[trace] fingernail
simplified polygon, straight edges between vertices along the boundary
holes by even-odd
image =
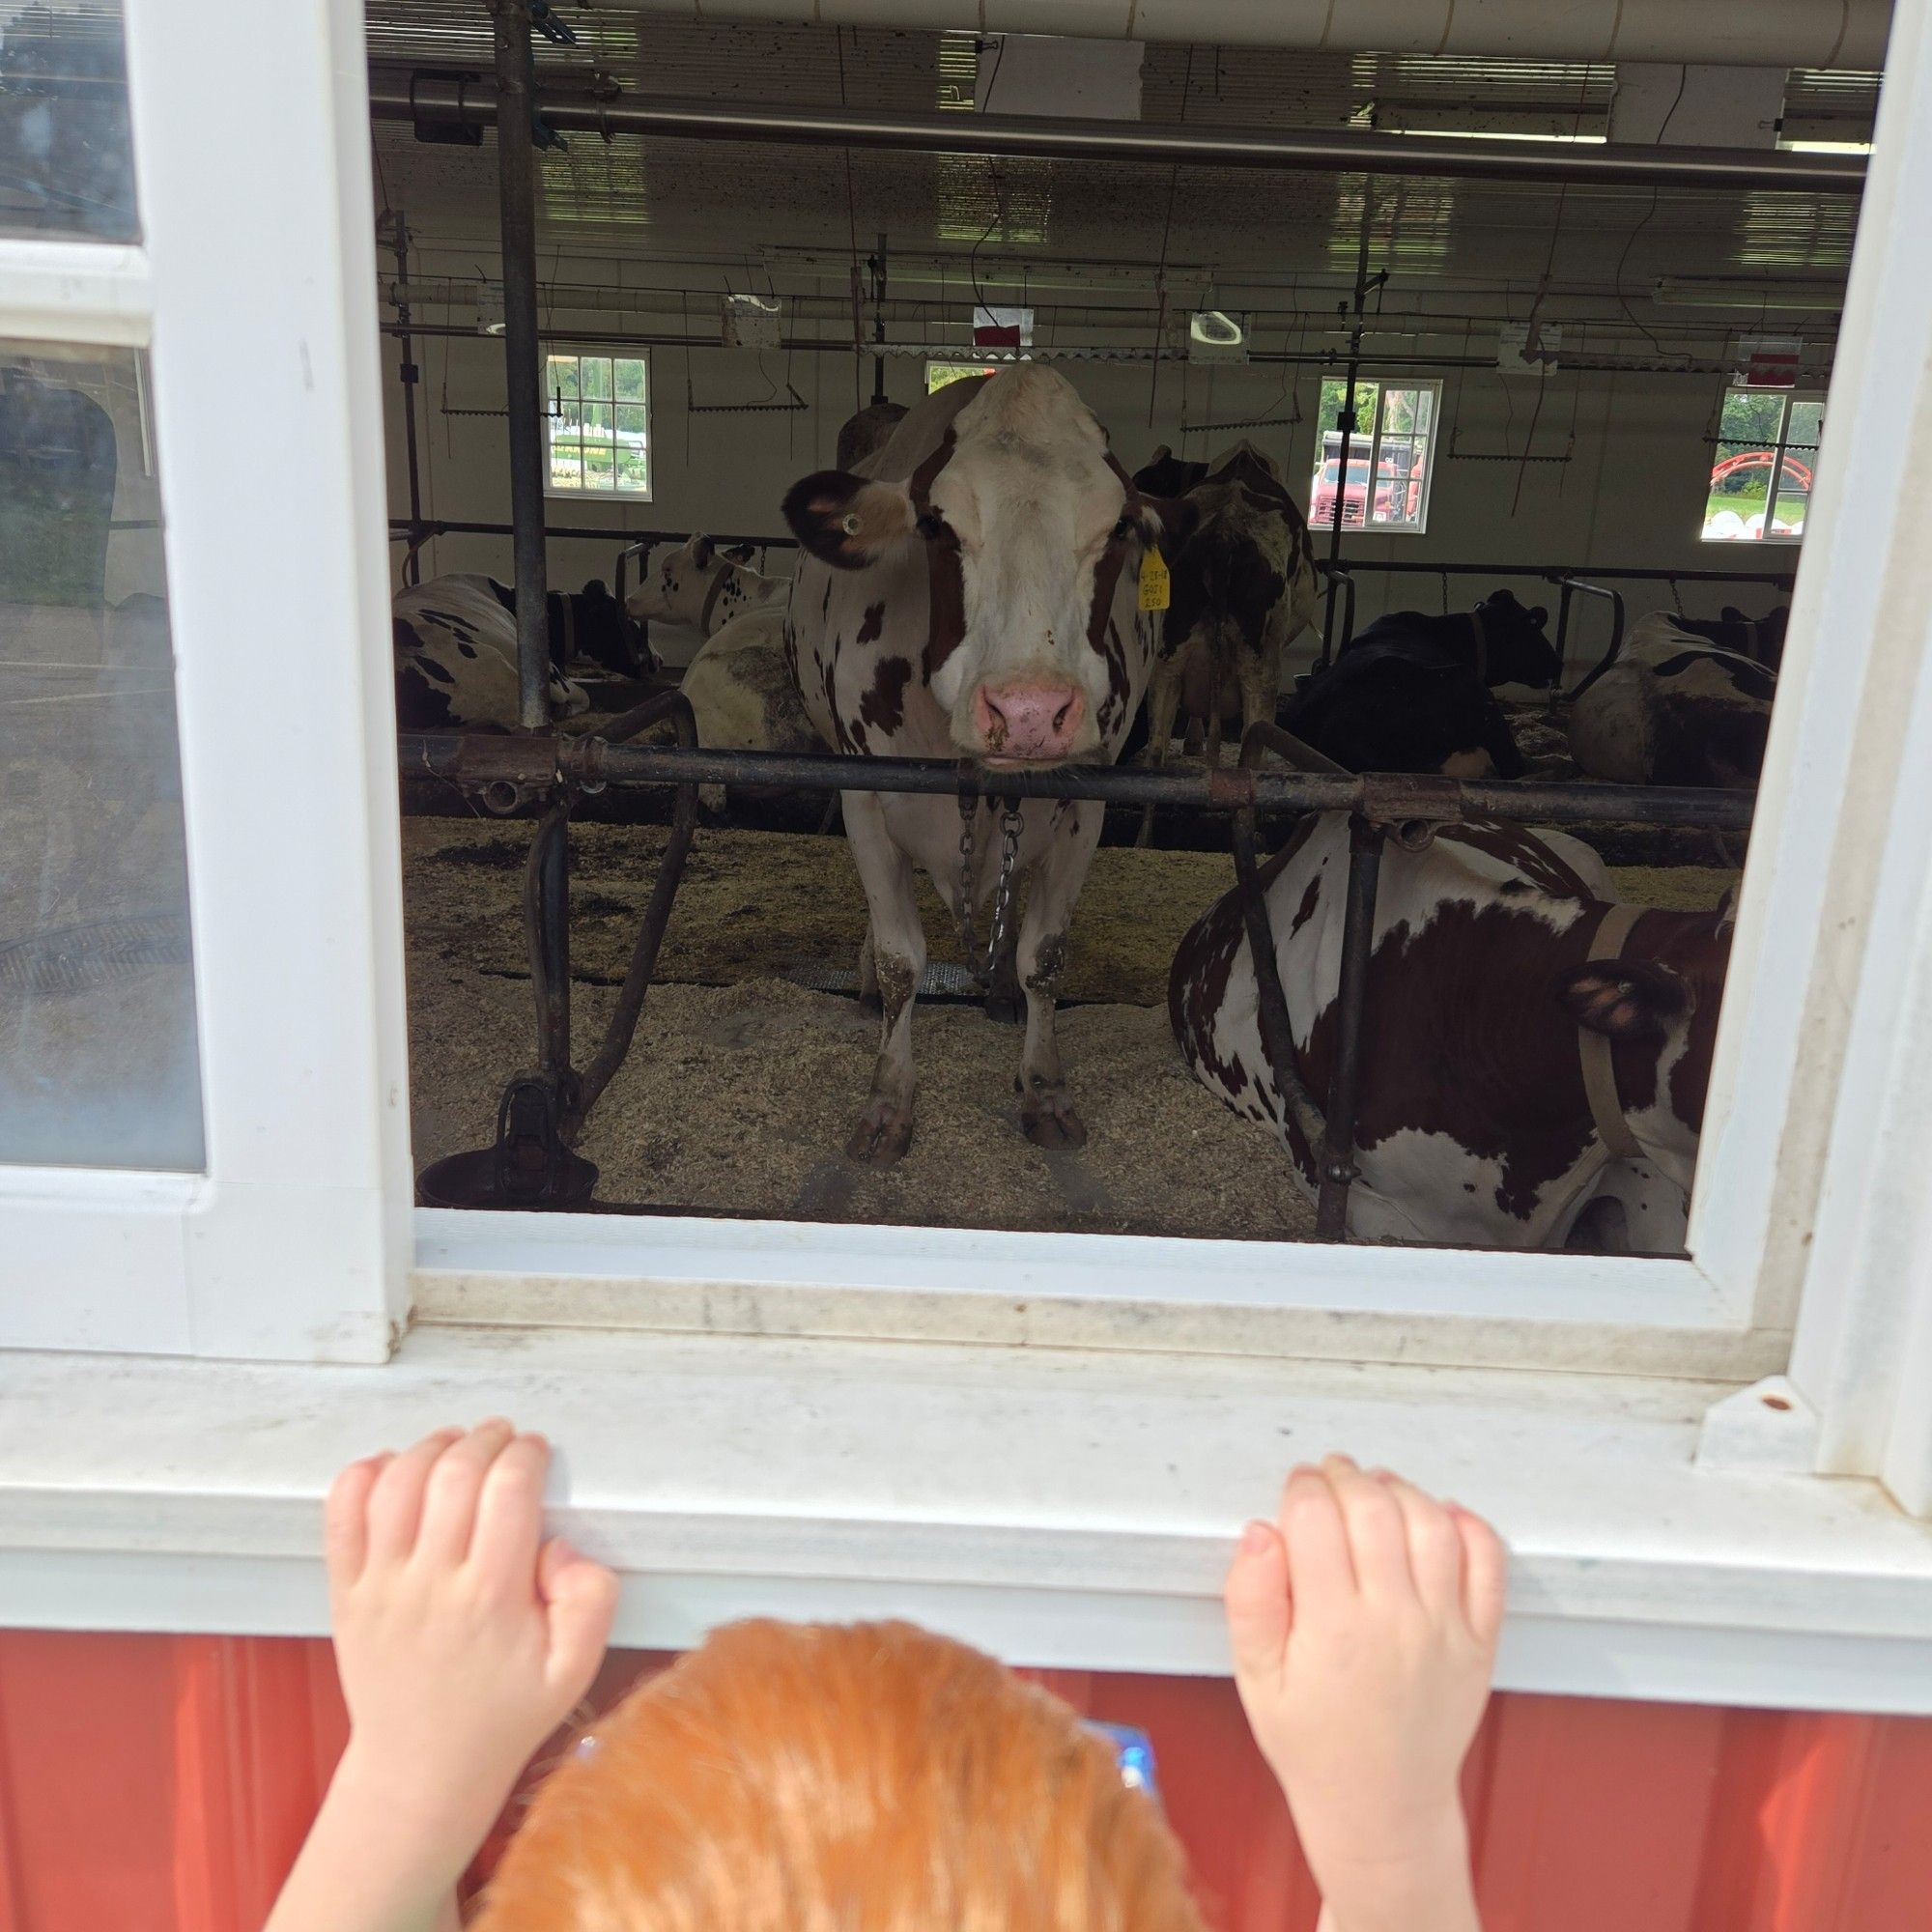
[[[536,1432],[525,1432],[520,1439],[535,1447],[548,1449],[550,1445],[548,1439],[543,1434]]]
[[[1259,1554],[1267,1548],[1272,1539],[1273,1532],[1270,1525],[1259,1520],[1251,1520],[1244,1525],[1239,1542],[1240,1552],[1247,1555]]]
[[[476,1425],[477,1433],[496,1432],[515,1434],[514,1426],[509,1419],[501,1416],[491,1416]]]

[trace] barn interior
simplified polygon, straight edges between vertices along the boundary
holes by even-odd
[[[570,40],[534,40],[539,103],[662,101],[880,114],[1034,115],[1336,137],[1321,162],[1279,169],[895,148],[538,127],[535,275],[550,413],[564,411],[555,357],[610,355],[644,368],[620,425],[643,430],[642,456],[547,479],[549,584],[630,584],[690,532],[755,543],[754,568],[782,578],[794,554],[779,504],[792,479],[831,465],[841,425],[872,402],[915,403],[935,372],[1043,358],[1071,380],[1131,469],[1160,450],[1204,459],[1245,438],[1271,457],[1305,510],[1328,462],[1330,518],[1310,517],[1317,556],[1344,565],[1350,609],[1322,612],[1293,652],[1305,673],[1331,634],[1397,610],[1464,611],[1498,587],[1562,614],[1566,685],[1648,611],[1763,615],[1788,601],[1859,206],[1856,191],[1697,173],[1694,161],[1841,164],[1869,144],[1880,75],[1754,49],[1744,67],[1693,22],[1674,63],[1269,45],[1263,8],[1240,43],[1084,42],[933,28],[716,21],[607,6],[555,9]],[[1062,1035],[1091,1134],[1077,1151],[1034,1148],[1014,1128],[1014,1029],[987,1015],[937,899],[924,899],[930,958],[919,1011],[920,1125],[904,1158],[876,1170],[839,1151],[869,1074],[878,1025],[854,997],[865,900],[824,800],[710,789],[632,1051],[583,1128],[599,1206],[760,1216],[1298,1239],[1315,1228],[1278,1142],[1206,1093],[1178,1056],[1165,1010],[1168,968],[1180,934],[1232,882],[1225,817],[1162,813],[1149,850],[1117,810],[1073,923]],[[474,0],[375,0],[369,8],[391,527],[398,580],[514,571],[497,132],[428,113],[439,77],[491,74],[492,18]],[[505,1077],[529,1057],[531,971],[520,913],[531,825],[418,784],[405,838],[417,1162],[486,1145]],[[585,801],[575,829],[570,983],[581,1033],[609,1014],[668,836],[664,789]],[[1339,393],[1354,381],[1426,394],[1426,502],[1333,506]],[[1708,909],[1736,879],[1744,837],[1636,821],[1584,829],[1637,903]],[[1759,462],[1713,478],[1770,417],[1728,414],[1753,357],[1773,358],[1775,507]],[[1350,164],[1351,141],[1466,141],[1478,173]],[[1684,179],[1598,180],[1564,167],[1603,148],[1649,147],[1693,162]],[[1533,776],[1568,777],[1547,693],[1514,693]],[[656,619],[647,642],[673,678],[702,636]],[[1524,152],[1551,164],[1502,178],[1486,157]],[[989,351],[988,324],[1025,329]]]

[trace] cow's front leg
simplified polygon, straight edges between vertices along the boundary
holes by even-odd
[[[1055,1035],[1055,1007],[1065,965],[1069,916],[1098,842],[1104,810],[1101,804],[1086,801],[1055,809],[1060,820],[1048,847],[1034,870],[1019,936],[1018,964],[1028,1009],[1026,1040],[1016,1087],[1021,1098],[1021,1124],[1029,1140],[1049,1151],[1083,1147],[1088,1135],[1067,1093]]]
[[[879,797],[867,792],[842,794],[847,836],[868,902],[871,976],[881,1007],[881,1048],[867,1103],[845,1149],[850,1157],[876,1165],[888,1165],[904,1154],[912,1139],[914,1078],[910,1026],[916,989],[925,962],[925,938],[918,912],[911,861],[890,836]]]

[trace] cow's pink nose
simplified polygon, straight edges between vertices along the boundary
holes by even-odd
[[[1064,684],[1013,684],[995,689],[980,686],[975,699],[975,723],[984,753],[995,757],[1044,759],[1068,756],[1084,716],[1085,696],[1077,687]]]

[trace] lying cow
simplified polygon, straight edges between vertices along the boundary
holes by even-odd
[[[1686,631],[1668,613],[1653,612],[1633,627],[1615,663],[1577,693],[1569,720],[1570,747],[1578,766],[1590,777],[1624,784],[1751,787],[1761,770],[1776,681],[1774,670],[1741,654],[1719,648]]]
[[[754,546],[720,546],[710,537],[698,533],[667,554],[628,595],[625,606],[631,617],[639,621],[655,619],[690,626],[707,639],[748,611],[781,604],[788,587],[787,579],[766,576],[751,568]]]
[[[997,771],[1115,759],[1138,705],[1155,645],[1155,618],[1138,610],[1141,565],[1176,508],[1144,498],[1108,452],[1104,431],[1063,376],[1031,363],[951,384],[915,406],[881,451],[851,471],[819,471],[793,486],[782,508],[803,548],[782,636],[808,713],[820,735],[846,756],[977,757]],[[910,1144],[914,1085],[910,1020],[926,945],[914,893],[914,867],[928,873],[948,909],[984,913],[1001,870],[1002,812],[984,803],[963,816],[954,798],[843,792],[844,822],[870,913],[860,985],[882,1003],[884,1032],[870,1097],[847,1148],[855,1158],[895,1160]],[[1016,952],[1029,1015],[1019,1081],[1025,1133],[1043,1148],[1079,1146],[1086,1134],[1068,1096],[1054,1036],[1054,998],[1070,915],[1101,831],[1102,808],[1094,803],[1031,801],[1017,807],[1016,870],[1031,873]]]
[[[1203,466],[1177,461],[1164,447],[1134,478],[1136,488],[1151,496],[1163,496],[1162,486],[1183,481],[1192,525],[1171,564],[1171,595],[1147,699],[1151,764],[1164,764],[1179,710],[1206,721],[1208,760],[1218,763],[1224,720],[1236,717],[1243,735],[1257,722],[1272,719],[1283,687],[1286,647],[1310,623],[1316,604],[1316,571],[1306,522],[1270,459],[1245,439]]]
[[[1352,1236],[1514,1248],[1561,1247],[1582,1219],[1596,1236],[1649,1253],[1681,1250],[1729,943],[1728,916],[1620,907],[1597,854],[1566,835],[1473,821],[1444,830],[1420,853],[1388,841],[1382,861],[1368,978],[1364,1067],[1348,1224]],[[1305,1193],[1316,1194],[1320,1099],[1326,1095],[1337,1041],[1337,987],[1349,864],[1349,820],[1336,812],[1306,817],[1262,874],[1295,1060],[1289,1105],[1260,1042],[1255,974],[1236,894],[1226,895],[1183,937],[1168,986],[1171,1024],[1190,1069],[1237,1113],[1267,1125],[1286,1146]],[[1592,1056],[1605,1072],[1585,1079]]]
[[[465,573],[441,576],[396,592],[392,605],[398,721],[406,731],[455,728],[513,729],[519,723],[519,678],[514,589],[485,575]],[[550,705],[553,719],[578,715],[589,709],[590,697],[582,685],[563,673],[574,647],[628,676],[635,665],[615,603],[595,580],[581,593],[549,593]]]
[[[784,640],[786,616],[783,605],[767,605],[743,612],[709,639],[684,672],[679,687],[692,708],[697,742],[705,748],[784,753],[826,753],[830,748],[817,732],[803,703]],[[722,810],[725,803],[725,787],[700,786],[700,798],[710,810]],[[754,787],[752,796],[765,795]]]
[[[1436,616],[1411,611],[1384,615],[1351,639],[1325,671],[1317,672],[1278,714],[1285,729],[1351,771],[1429,772],[1467,779],[1522,777],[1525,761],[1491,687],[1510,683],[1548,687],[1559,674],[1558,655],[1542,630],[1548,613],[1544,607],[1524,608],[1506,590],[1498,590],[1472,611]]]
[[[1698,619],[1677,614],[1671,618],[1677,628],[1729,651],[1742,654],[1774,670],[1780,666],[1790,606],[1778,605],[1760,619],[1750,619],[1733,606],[1723,606],[1718,619]]]

